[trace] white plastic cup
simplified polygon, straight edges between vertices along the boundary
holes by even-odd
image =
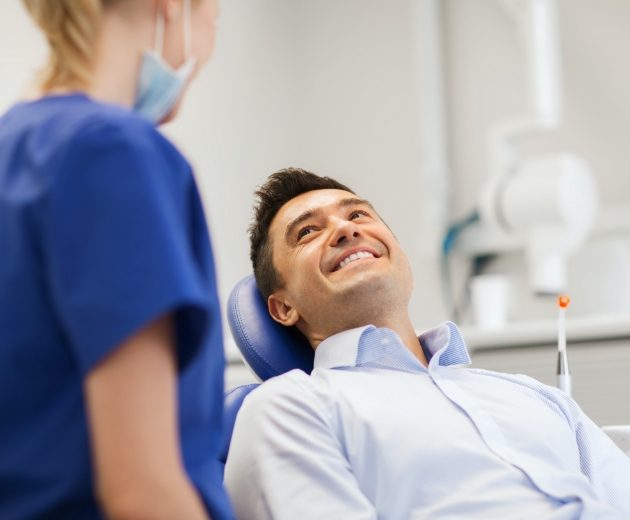
[[[486,275],[480,275],[472,278],[470,287],[471,293],[471,302],[474,320],[475,325],[480,329],[487,330],[494,330],[504,328],[507,322],[509,298],[509,281],[507,277],[503,275],[491,274]]]

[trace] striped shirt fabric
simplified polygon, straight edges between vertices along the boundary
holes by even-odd
[[[449,322],[418,337],[430,363],[425,368],[411,353],[392,330],[369,326],[342,332],[323,341],[315,352],[315,368],[310,376],[295,370],[266,382],[246,399],[237,420],[226,470],[226,482],[239,518],[284,518],[477,519],[602,520],[630,519],[630,458],[623,454],[565,393],[528,377],[469,368],[470,358],[459,329]]]

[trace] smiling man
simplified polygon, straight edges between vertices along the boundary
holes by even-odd
[[[504,374],[463,367],[471,361],[458,328],[451,322],[417,336],[407,309],[413,284],[409,262],[397,239],[372,206],[339,182],[298,169],[275,172],[257,192],[258,202],[250,233],[251,255],[258,287],[268,303],[269,314],[282,325],[298,327],[316,351],[312,375],[295,370],[266,382],[245,400],[235,426],[225,479],[239,518],[308,519],[498,518],[579,519],[626,519],[630,517],[630,460],[588,419],[567,395],[525,376]]]

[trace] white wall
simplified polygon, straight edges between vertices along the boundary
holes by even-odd
[[[28,85],[38,69],[38,64],[44,60],[46,55],[46,49],[43,39],[34,27],[19,1],[12,1],[0,3],[0,113],[4,112],[18,97],[23,95]]]

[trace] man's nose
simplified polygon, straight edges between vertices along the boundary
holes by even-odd
[[[349,220],[340,219],[332,223],[334,227],[330,242],[330,245],[334,247],[342,245],[346,242],[350,242],[360,236],[360,229],[353,221]]]

